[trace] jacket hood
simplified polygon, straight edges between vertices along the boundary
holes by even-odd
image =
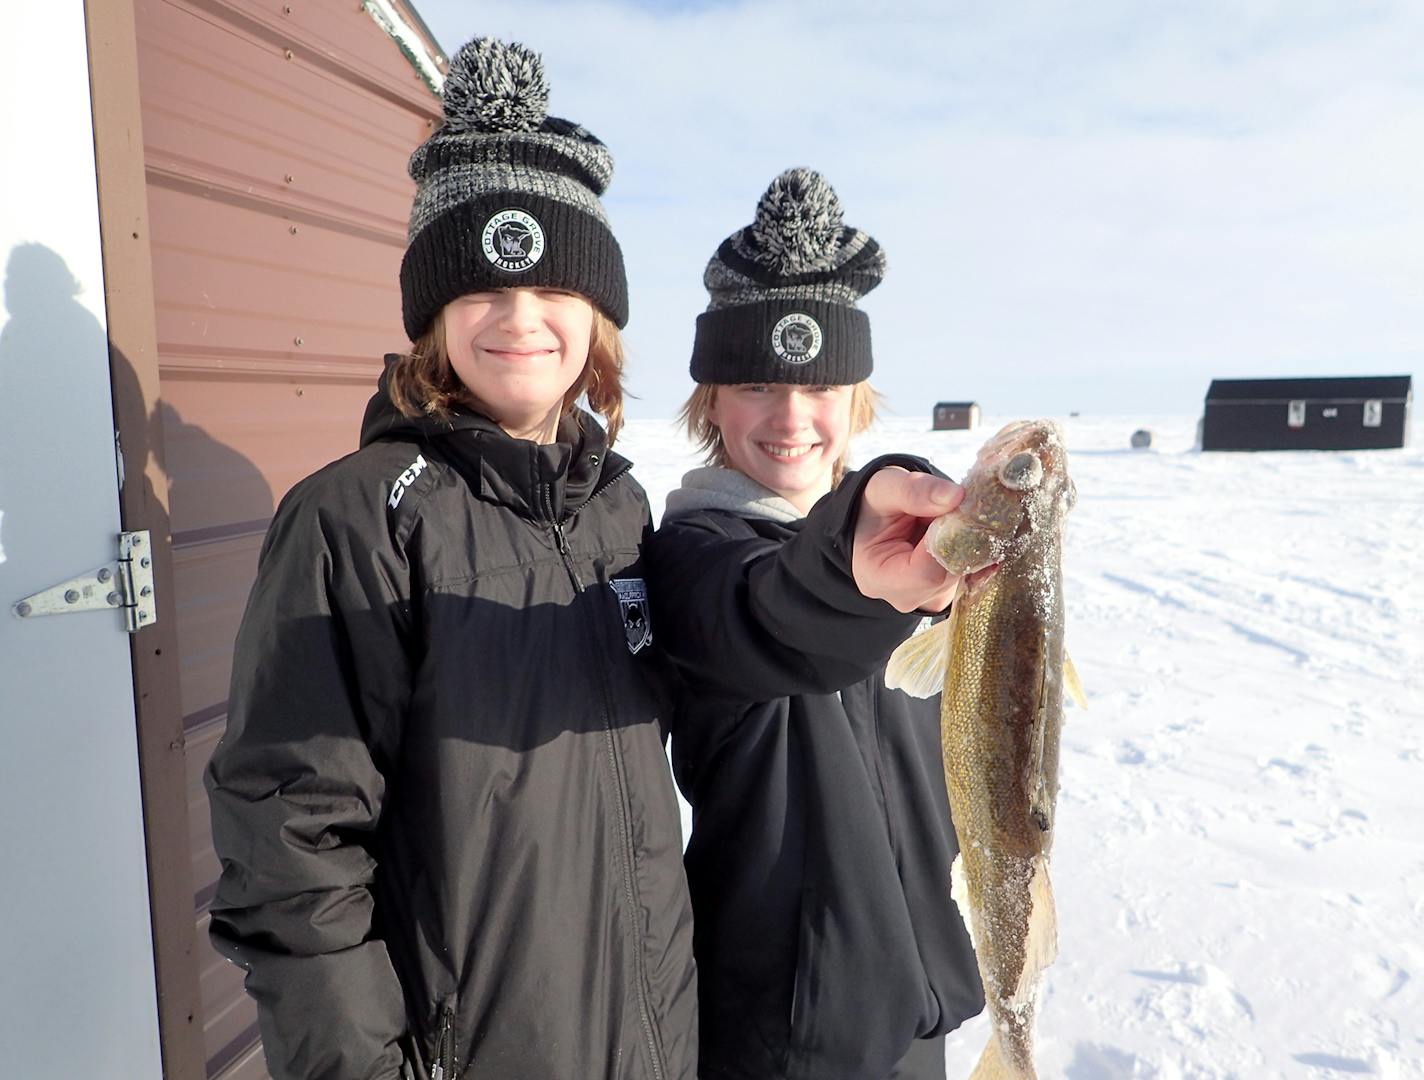
[[[790,502],[735,469],[711,466],[694,469],[684,475],[681,487],[668,494],[662,521],[666,522],[707,509],[730,511],[744,517],[752,517],[787,523],[798,522],[805,516]]]
[[[506,506],[539,522],[560,522],[581,507],[594,493],[632,467],[626,459],[607,449],[607,434],[592,415],[578,408],[560,419],[556,441],[547,445],[512,437],[488,416],[459,406],[447,417],[407,416],[398,410],[388,394],[389,372],[398,355],[387,353],[385,367],[363,417],[360,438],[361,447],[386,439],[400,439],[433,444],[465,478],[479,497]]]

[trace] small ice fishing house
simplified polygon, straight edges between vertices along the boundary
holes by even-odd
[[[1399,448],[1407,443],[1412,389],[1410,375],[1266,379],[1215,379],[1210,385],[1205,402],[1201,436],[1201,450],[1245,451],[1264,450],[1341,450]]]
[[[977,427],[981,418],[980,406],[974,402],[938,402],[934,408],[933,430],[971,430]]]

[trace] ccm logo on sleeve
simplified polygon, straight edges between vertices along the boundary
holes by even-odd
[[[392,483],[392,488],[388,501],[389,508],[394,509],[398,506],[402,499],[406,490],[413,485],[416,479],[427,467],[427,463],[422,454],[418,456]]]

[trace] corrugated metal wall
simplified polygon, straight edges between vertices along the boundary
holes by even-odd
[[[206,943],[207,910],[218,876],[201,773],[224,727],[232,643],[253,575],[257,552],[276,503],[294,482],[355,446],[358,422],[386,352],[403,347],[397,276],[413,189],[403,172],[410,152],[431,131],[439,105],[397,46],[356,2],[237,0],[138,0],[135,7],[164,438],[168,473],[193,868],[208,1076],[263,1077],[254,1010],[242,991],[240,970],[220,959]]]

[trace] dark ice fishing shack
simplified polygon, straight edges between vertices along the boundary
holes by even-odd
[[[1407,443],[1412,392],[1411,375],[1264,379],[1213,379],[1206,396],[1201,435],[1201,450],[1244,451],[1267,450],[1345,450],[1399,448]]]
[[[978,426],[981,416],[981,408],[976,402],[940,402],[935,405],[933,415],[933,430],[972,430]]]

